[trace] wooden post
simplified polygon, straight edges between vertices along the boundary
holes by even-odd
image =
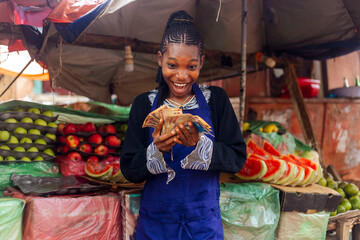
[[[325,173],[327,172],[325,164],[323,158],[322,152],[317,143],[313,129],[309,118],[307,109],[303,99],[302,93],[298,82],[296,73],[295,69],[293,65],[287,61],[285,65],[285,77],[288,88],[290,95],[291,100],[293,103],[297,117],[299,121],[306,143],[316,150],[319,154],[320,162],[322,168]]]
[[[243,125],[245,113],[245,109],[246,87],[246,75],[247,71],[246,56],[246,43],[247,33],[246,35],[247,28],[247,1],[249,0],[242,0],[242,26],[241,39],[242,43],[241,48],[241,68],[240,72],[241,72],[240,79],[240,83],[239,104],[239,123],[241,131],[243,130]]]

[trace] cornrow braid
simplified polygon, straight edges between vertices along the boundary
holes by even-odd
[[[160,47],[161,54],[165,53],[167,49],[167,45],[173,43],[179,44],[194,45],[198,46],[200,54],[202,57],[203,47],[203,40],[200,34],[194,25],[194,20],[185,10],[181,10],[174,13],[169,17],[167,24],[165,28]],[[160,66],[158,69],[156,82],[158,82],[158,100],[156,104],[157,107],[161,105],[167,97],[169,89],[162,75],[162,69]]]

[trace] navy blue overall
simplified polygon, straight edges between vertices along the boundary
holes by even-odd
[[[210,240],[208,239],[218,240],[223,239],[223,233],[219,205],[219,173],[214,171],[190,170],[181,168],[181,161],[196,148],[194,147],[187,147],[177,144],[172,148],[173,160],[168,152],[163,155],[166,162],[176,173],[175,178],[166,185],[167,177],[167,173],[154,175],[147,181],[143,190],[140,208],[140,212],[136,234],[136,240],[142,240],[148,239],[157,240]],[[210,114],[210,110],[205,98],[197,84],[194,84],[192,88],[199,105],[199,109],[183,110],[184,113],[190,113],[202,117],[212,128],[212,123]],[[150,134],[150,143],[153,141],[152,136],[153,129],[151,127]],[[157,98],[156,96],[151,112],[155,109]],[[215,138],[208,136],[213,142]]]

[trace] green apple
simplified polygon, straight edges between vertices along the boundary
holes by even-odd
[[[15,136],[11,135],[9,140],[6,142],[9,143],[15,144],[19,143],[19,141]]]
[[[32,143],[34,142],[30,139],[31,138],[25,137],[21,139],[20,142],[21,143]]]
[[[22,161],[31,162],[31,159],[25,156],[20,159]]]
[[[10,137],[10,133],[9,132],[5,130],[1,130],[0,133],[0,141],[7,141]]]
[[[25,128],[21,127],[17,127],[13,132],[21,134],[27,134],[27,130]]]
[[[6,145],[2,145],[1,144],[0,149],[6,150],[10,150],[10,147]]]
[[[57,128],[59,126],[54,122],[50,122],[46,125],[49,127]]]
[[[43,139],[37,139],[37,141],[36,139],[34,143],[37,144],[47,145],[47,142]]]
[[[46,132],[45,137],[47,137],[55,141],[56,141],[56,135],[54,134],[47,133]]]
[[[27,152],[38,152],[38,149],[35,147],[29,147],[31,148],[27,149]]]
[[[41,119],[37,119],[34,121],[34,125],[35,124],[43,126],[47,126],[47,122],[45,120]]]
[[[27,111],[31,113],[39,114],[42,112],[37,108],[29,108]]]
[[[19,152],[25,152],[26,151],[25,148],[22,147],[22,146],[18,146],[16,147],[12,150]]]
[[[32,160],[34,161],[42,161],[45,159],[41,156],[37,156],[37,157]]]
[[[11,156],[7,156],[9,157],[6,157],[4,161],[15,161],[17,160],[13,157]]]
[[[11,111],[23,112],[26,110],[22,108],[15,108]]]
[[[17,123],[18,121],[14,118],[9,118],[5,120],[5,122],[10,123]]]
[[[29,129],[28,132],[28,134],[37,135],[41,135],[41,134],[40,130],[36,129]]]
[[[53,117],[53,112],[48,110],[43,112],[42,113],[42,114],[50,117]]]
[[[21,122],[26,123],[33,123],[33,119],[32,119],[29,117],[25,117],[21,119]]]
[[[3,157],[1,155],[0,157],[0,161],[3,161]]]
[[[47,154],[51,156],[55,156],[55,155],[52,149],[48,148],[49,149],[46,149],[42,152],[46,154]]]

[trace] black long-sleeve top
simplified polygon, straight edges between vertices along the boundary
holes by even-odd
[[[211,95],[208,103],[209,105],[215,138],[211,162],[208,171],[214,170],[215,171],[235,173],[241,170],[246,160],[246,145],[243,139],[235,113],[226,93],[222,88],[210,86]],[[134,100],[130,113],[127,132],[122,150],[121,163],[121,170],[125,178],[130,181],[136,183],[142,182],[148,179],[152,175],[147,168],[146,150],[149,145],[149,132],[148,128],[142,128],[143,122],[151,110],[151,103],[148,97],[149,93],[143,93]]]

